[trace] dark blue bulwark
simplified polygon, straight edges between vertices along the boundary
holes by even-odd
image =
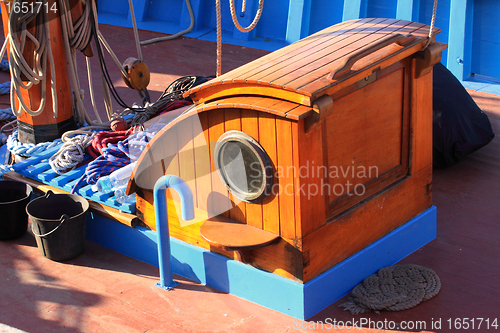
[[[59,147],[56,147],[40,154],[13,165],[13,169],[18,173],[29,178],[68,192],[70,192],[73,186],[85,172],[86,164],[81,166],[62,175],[59,175],[51,169],[48,160],[52,155],[56,153]],[[94,193],[91,188],[91,185],[86,185],[79,188],[75,193],[87,199],[100,203],[119,210],[126,213],[135,213],[136,209],[135,202],[123,204],[118,203],[115,199],[113,192],[107,193]],[[88,157],[84,161],[88,161]]]
[[[261,18],[255,29],[249,33],[241,33],[235,27],[232,21],[227,1],[222,0],[222,20],[223,42],[238,45],[273,51],[330,26],[346,20],[369,17],[394,18],[422,23],[430,25],[434,0],[281,0],[265,1]],[[470,85],[470,88],[480,87],[484,91],[500,94],[500,73],[500,62],[497,57],[500,52],[500,27],[498,20],[500,9],[500,2],[496,0],[439,0],[435,25],[442,31],[435,39],[440,42],[447,43],[450,47],[443,51],[442,63],[461,81],[478,81],[477,75],[483,80],[490,81],[488,85]],[[189,14],[184,0],[134,0],[134,10],[139,14],[137,20],[140,29],[174,34],[187,28],[190,22]],[[216,41],[216,29],[215,2],[204,0],[191,0],[195,18],[195,28],[185,36],[210,41]],[[127,0],[99,0],[99,22],[107,24],[132,27]],[[247,0],[247,11],[243,17],[240,16],[241,0],[235,0],[240,23],[245,26],[251,22],[258,7],[258,0]]]

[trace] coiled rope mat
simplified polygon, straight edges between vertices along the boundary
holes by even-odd
[[[441,283],[439,278],[433,270],[422,266],[411,264],[405,264],[401,265],[395,265],[382,268],[375,274],[368,277],[360,284],[353,288],[349,301],[340,305],[344,310],[348,310],[353,314],[358,314],[373,311],[377,313],[381,310],[392,311],[399,311],[409,309],[437,295],[441,287]]]

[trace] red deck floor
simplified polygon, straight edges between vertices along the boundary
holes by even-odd
[[[490,144],[453,167],[434,171],[434,204],[438,210],[438,238],[402,261],[423,265],[434,269],[442,280],[442,290],[437,296],[413,309],[395,313],[367,314],[354,316],[338,307],[346,298],[342,299],[306,322],[302,322],[231,295],[181,279],[182,284],[169,292],[154,287],[159,275],[158,268],[133,260],[87,241],[85,253],[76,259],[63,263],[52,262],[39,255],[34,238],[29,232],[18,240],[0,242],[0,323],[31,332],[314,332],[320,325],[313,322],[330,320],[351,321],[369,320],[380,322],[386,320],[419,325],[415,331],[450,332],[449,323],[466,318],[484,318],[481,328],[476,329],[480,319],[475,320],[475,329],[464,330],[471,332],[494,332],[500,329],[486,328],[486,318],[491,323],[500,316],[500,169],[500,139],[498,135]],[[184,75],[212,75],[215,71],[215,43],[184,39],[143,47],[144,58],[153,73],[151,87],[153,100],[174,78]],[[121,60],[135,55],[132,30],[102,25],[102,31]],[[236,46],[223,46],[223,73],[267,53]],[[472,92],[476,101],[488,115],[496,133],[500,133],[500,96]],[[136,93],[124,87],[111,60],[108,66],[119,87],[119,92],[130,102],[138,100]],[[140,32],[143,39],[154,37],[156,33]],[[0,100],[0,107],[6,107],[7,98],[3,96]],[[431,326],[437,320],[441,321],[441,330]],[[376,333],[384,330],[365,330]]]

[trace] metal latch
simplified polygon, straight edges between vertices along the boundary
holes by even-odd
[[[373,72],[372,74],[357,82],[357,88],[360,89],[376,81],[377,79],[377,72]]]

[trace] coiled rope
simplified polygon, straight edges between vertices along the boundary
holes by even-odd
[[[147,103],[143,108],[135,105],[130,108],[125,109],[121,116],[126,115],[131,113],[135,113],[134,117],[131,123],[131,126],[142,125],[148,120],[152,118],[160,112],[166,110],[170,110],[191,104],[191,102],[181,100],[184,93],[202,81],[207,81],[207,77],[185,76],[175,80],[165,89],[156,102],[151,104]]]
[[[32,116],[37,116],[44,110],[46,99],[47,59],[50,64],[51,73],[55,73],[55,65],[51,47],[48,14],[46,10],[39,10],[43,2],[36,3],[37,8],[31,12],[24,14],[21,12],[12,11],[8,20],[9,33],[6,39],[9,41],[10,49],[10,60],[9,65],[12,78],[11,101],[11,105],[15,105],[15,96],[19,101],[19,108],[13,112],[16,116],[20,116],[23,110]],[[29,89],[33,86],[41,83],[41,101],[37,110],[32,110],[25,102],[20,88]],[[24,48],[26,45],[27,38],[32,41],[35,47],[33,62],[33,68],[31,68],[23,56]],[[51,88],[53,109],[54,117],[57,117],[58,109],[57,105],[56,82],[55,74],[51,78]],[[26,26],[36,19],[39,24],[34,35],[29,32]],[[22,76],[28,80],[27,84],[23,83]],[[14,4],[20,2],[20,0],[15,0]]]
[[[259,6],[256,15],[254,19],[250,25],[246,27],[242,27],[239,23],[238,19],[237,18],[235,7],[234,0],[229,0],[231,14],[233,22],[238,30],[242,32],[250,32],[257,24],[261,16],[263,8],[264,2],[264,0],[259,0]],[[245,13],[246,5],[246,0],[243,0],[242,7],[242,13]]]
[[[66,138],[63,145],[58,152],[49,158],[49,164],[56,173],[60,175],[67,171],[72,169],[82,162],[85,156],[85,151],[87,147],[91,144],[94,137],[95,133],[90,134],[80,134],[70,138]]]
[[[18,141],[18,128],[7,138],[7,149],[14,154],[23,157],[29,157],[34,156],[47,150],[55,147],[61,144],[62,142],[59,138],[51,142],[47,142],[36,144],[23,144]]]

